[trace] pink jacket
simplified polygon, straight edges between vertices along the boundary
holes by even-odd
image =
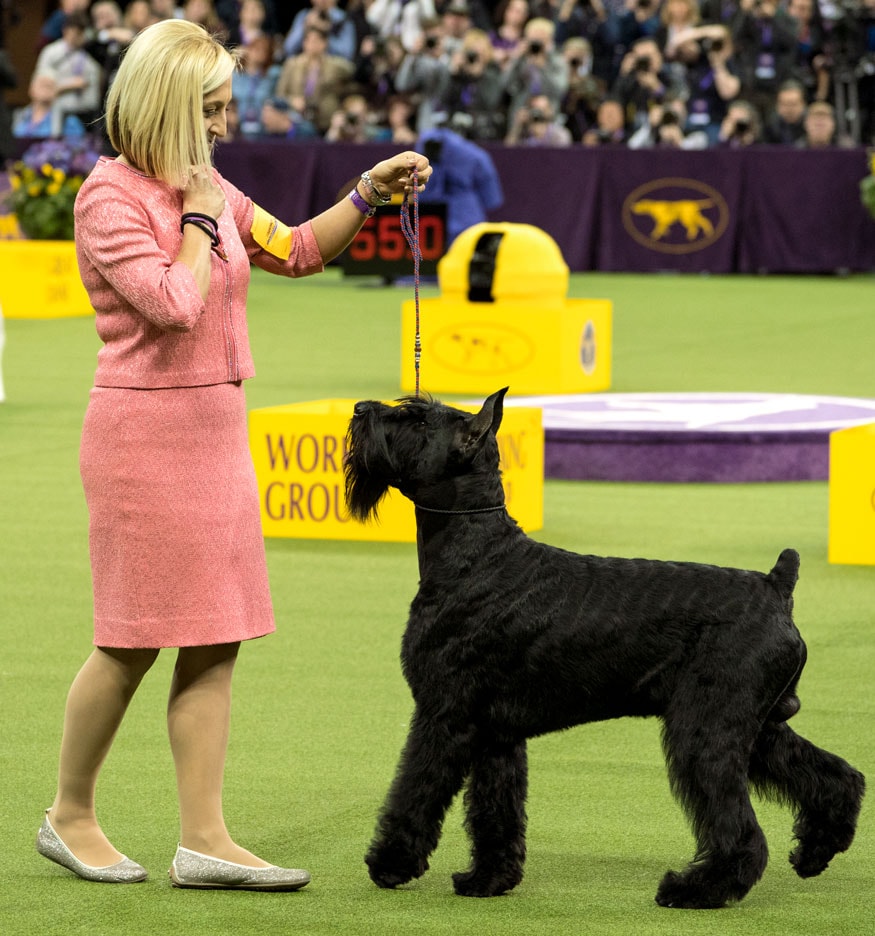
[[[289,261],[282,261],[263,250],[249,234],[255,207],[250,199],[214,171],[215,179],[226,195],[226,206],[219,220],[219,231],[227,261],[213,253],[210,290],[204,303],[190,269],[174,260],[181,246],[180,219],[183,199],[179,190],[104,156],[83,184],[75,202],[75,238],[80,275],[96,313],[96,327],[104,346],[99,350],[95,386],[134,388],[159,388],[197,386],[236,381],[255,375],[245,314],[251,262],[268,271],[292,277],[322,271],[323,262],[309,221],[295,229]]]

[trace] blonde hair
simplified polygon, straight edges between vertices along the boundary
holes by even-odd
[[[203,100],[231,77],[238,64],[238,54],[225,48],[199,25],[182,19],[168,19],[149,26],[138,34],[127,49],[106,100],[106,123],[109,139],[114,148],[138,169],[175,187],[184,187],[191,166],[209,164],[211,160],[210,144],[203,123]]]

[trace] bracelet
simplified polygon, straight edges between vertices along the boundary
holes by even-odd
[[[206,234],[210,240],[212,247],[217,248],[221,245],[217,232],[210,228],[209,224],[196,218],[189,217],[183,219],[180,226],[180,230],[184,232],[185,225],[191,225],[196,227]]]
[[[375,213],[376,207],[368,203],[359,193],[356,186],[349,193],[348,198],[357,209],[367,218],[372,217]]]
[[[381,193],[372,180],[369,171],[364,171],[361,176],[361,180],[370,191],[373,196],[380,204],[385,205],[390,203],[392,199],[391,196],[386,196]]]

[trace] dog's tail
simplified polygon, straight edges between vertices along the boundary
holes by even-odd
[[[797,582],[800,563],[800,556],[796,550],[788,548],[781,552],[775,565],[767,576],[777,591],[785,600],[790,598]]]

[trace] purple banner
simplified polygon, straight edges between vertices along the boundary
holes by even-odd
[[[557,242],[571,271],[629,271],[818,273],[875,270],[875,224],[860,202],[858,183],[869,172],[865,149],[810,151],[767,147],[743,150],[691,152],[668,150],[631,151],[617,148],[539,149],[489,146],[505,192],[505,204],[490,215],[489,220],[532,224],[548,233]],[[222,173],[266,209],[291,224],[298,223],[332,205],[342,187],[373,163],[398,151],[393,145],[363,145],[239,142],[220,145],[215,162]]]

